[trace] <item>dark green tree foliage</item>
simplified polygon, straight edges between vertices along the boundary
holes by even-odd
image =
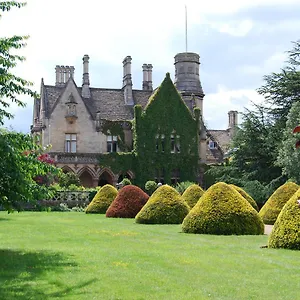
[[[259,235],[264,233],[264,225],[256,210],[233,188],[223,182],[219,182],[210,187],[202,196],[195,206],[190,211],[183,221],[182,226],[183,232],[188,233],[227,235]]]
[[[24,107],[25,103],[19,100],[19,95],[28,95],[33,97],[37,95],[29,88],[33,84],[28,81],[13,74],[11,71],[16,66],[18,62],[22,62],[26,59],[22,56],[14,54],[16,50],[23,48],[26,44],[25,42],[28,38],[28,36],[13,36],[11,37],[4,37],[0,38],[0,125],[4,123],[3,117],[12,118],[12,114],[7,111],[8,106],[9,107],[11,102]],[[0,3],[0,11],[4,12],[8,11],[13,7],[19,8],[25,5],[25,3],[20,3],[16,1],[5,1]],[[0,17],[2,17],[1,13]]]
[[[300,149],[295,147],[296,142],[300,140],[300,133],[293,134],[293,130],[295,127],[300,125],[300,102],[295,102],[292,106],[289,113],[287,118],[286,127],[283,133],[282,143],[280,144],[279,149],[278,163],[283,169],[283,173],[289,178],[293,180],[299,184],[300,182]]]
[[[143,112],[140,106],[135,106],[134,139],[134,150],[137,156],[136,165],[136,176],[138,185],[143,186],[147,180],[157,177],[164,177],[165,183],[171,183],[172,173],[178,171],[180,174],[180,181],[196,181],[198,169],[198,143],[199,111],[195,109],[195,119],[179,94],[170,78],[170,74],[168,73],[160,86],[150,98],[148,104]],[[172,148],[171,136],[174,136],[175,152]]]
[[[34,179],[38,177],[58,174],[58,170],[53,166],[38,159],[38,158],[41,153],[41,149],[37,146],[29,135],[1,130],[0,135],[0,202],[4,207],[6,209],[10,210],[14,208],[19,209],[22,202],[31,202],[37,200],[49,198],[51,195],[47,187],[48,186],[38,184]]]

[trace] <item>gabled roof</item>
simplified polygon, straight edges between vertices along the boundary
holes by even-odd
[[[133,107],[124,104],[124,89],[92,88],[90,88],[91,94],[91,98],[82,98],[82,99],[91,115],[94,120],[98,112],[101,119],[114,120],[128,120],[133,119]],[[46,117],[50,118],[49,117],[54,108],[55,104],[64,91],[65,87],[46,85],[44,85],[44,92],[43,99],[45,103]],[[133,90],[134,103],[140,105],[144,108],[146,105],[148,100],[152,93],[151,91]],[[82,88],[77,87],[75,81],[74,83],[80,95]]]

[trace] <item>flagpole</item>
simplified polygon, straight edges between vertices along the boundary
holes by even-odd
[[[185,4],[185,42],[186,46],[185,44],[186,48],[186,53],[187,51],[188,46],[187,39],[187,7]]]

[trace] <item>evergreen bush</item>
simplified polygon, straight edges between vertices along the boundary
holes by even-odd
[[[237,190],[250,204],[256,211],[260,211],[259,210],[258,206],[255,200],[245,191],[241,188],[233,184],[230,184],[230,186]]]
[[[181,195],[172,187],[168,185],[163,185],[155,191],[141,210],[135,217],[137,223],[150,224],[180,224],[189,211],[189,207],[186,202],[182,200]]]
[[[93,213],[104,214],[117,195],[118,193],[117,189],[111,185],[107,184],[106,184],[99,190],[91,202],[88,206],[85,211],[87,213]]]
[[[286,203],[283,207],[277,218],[271,233],[268,240],[268,247],[273,248],[284,248],[289,249],[300,250],[300,206],[298,202],[300,198],[300,190],[298,189],[290,199]]]
[[[149,197],[143,190],[136,186],[132,185],[128,185],[119,190],[118,194],[107,210],[106,213],[106,217],[125,218],[134,218],[136,215],[146,203]]]
[[[150,195],[154,194],[153,193],[157,188],[157,183],[154,181],[150,180],[145,183],[145,188],[146,192]]]
[[[256,210],[233,188],[224,182],[220,182],[213,185],[203,194],[201,198],[188,214],[183,221],[182,228],[183,232],[188,233],[213,234],[220,235],[258,235],[264,233],[264,225]]]
[[[270,197],[264,205],[259,212],[259,214],[262,218],[265,224],[273,225],[275,222],[281,210],[286,203],[293,195],[299,188],[300,187],[296,184],[292,182],[287,182],[278,188]]]
[[[203,195],[204,191],[200,186],[196,184],[192,184],[186,189],[182,195],[182,199],[191,207],[189,208],[193,208],[200,198]]]

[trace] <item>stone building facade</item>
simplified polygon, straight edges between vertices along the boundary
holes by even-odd
[[[31,133],[36,136],[42,146],[51,145],[50,154],[55,160],[56,165],[66,172],[73,172],[78,174],[82,184],[87,187],[102,185],[106,183],[115,184],[125,176],[131,178],[135,177],[134,172],[130,169],[120,172],[113,171],[107,167],[100,167],[99,160],[99,154],[122,151],[129,152],[133,149],[133,138],[132,121],[134,117],[134,105],[140,105],[144,110],[150,97],[154,93],[152,79],[152,73],[153,65],[144,63],[142,67],[143,76],[142,89],[133,89],[132,85],[131,62],[131,57],[127,56],[123,61],[123,83],[121,89],[101,88],[90,87],[89,56],[84,54],[83,61],[83,79],[80,87],[74,82],[74,66],[55,66],[55,85],[46,85],[42,79],[41,83],[40,98],[34,99],[33,118],[33,123],[31,127]],[[200,59],[197,53],[184,52],[175,55],[175,77],[174,84],[188,108],[192,111],[196,107],[200,108],[203,120],[203,104],[204,94],[201,84],[199,73]],[[237,124],[237,111],[229,111],[228,116],[228,130],[208,130],[201,121],[199,132],[199,161],[209,164],[222,162],[229,145],[234,129]],[[120,136],[106,128],[107,123],[118,124],[122,130],[122,150],[119,143]]]

